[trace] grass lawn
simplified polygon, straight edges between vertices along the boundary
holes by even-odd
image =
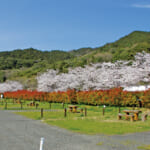
[[[102,111],[103,110],[102,106],[100,107],[95,106],[91,106],[79,105],[80,108],[87,108],[87,115],[85,118],[84,113],[75,113],[67,112],[67,117],[64,117],[64,111],[62,107],[62,104],[52,104],[52,109],[56,109],[59,111],[46,112],[45,110],[44,115],[42,119],[40,112],[16,112],[17,114],[25,116],[32,119],[41,120],[46,123],[52,125],[67,129],[72,131],[87,134],[103,134],[107,135],[122,134],[138,132],[146,131],[150,131],[150,118],[149,116],[147,121],[143,122],[141,120],[132,122],[124,119],[120,120],[117,119],[118,109],[117,107],[106,107],[104,117]],[[127,108],[123,107],[122,106],[121,111],[125,109],[133,109],[131,108]],[[144,108],[140,110],[144,111]]]
[[[7,110],[5,109],[10,110],[22,110],[20,109],[25,110],[40,110],[41,108],[46,109],[51,109],[49,108],[56,109],[62,109],[63,107],[63,105],[59,103],[51,104],[50,104],[47,102],[37,102],[35,103],[40,105],[36,108],[36,106],[26,106],[32,102],[33,101],[25,101],[21,100],[22,104],[22,106],[21,108],[21,104],[13,101],[12,99],[6,99],[8,100],[3,99],[5,100],[0,101],[0,109],[3,110]],[[7,106],[6,104],[7,101]]]
[[[142,146],[139,146],[138,149],[145,150],[150,150],[150,145],[146,145]]]

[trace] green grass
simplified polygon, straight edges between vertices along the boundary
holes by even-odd
[[[46,123],[58,126],[64,128],[81,133],[92,134],[105,134],[109,135],[118,134],[123,134],[127,133],[140,132],[148,130],[150,130],[149,124],[148,123],[144,124],[140,123],[120,122],[111,122],[101,121],[89,119],[80,119],[76,120],[65,120],[45,121]]]
[[[98,142],[100,143],[95,144],[99,146],[103,145],[103,142]]]
[[[137,132],[150,131],[150,125],[149,127],[150,122],[150,118],[149,116],[147,122],[142,122],[141,120],[133,122],[128,121],[123,118],[123,120],[119,120],[117,119],[118,109],[117,107],[106,107],[104,117],[102,114],[102,107],[92,106],[88,106],[82,105],[78,107],[83,108],[87,107],[87,115],[85,118],[84,114],[78,113],[72,113],[68,112],[66,117],[64,117],[64,111],[61,104],[52,104],[54,108],[55,108],[59,111],[51,112],[44,112],[44,116],[42,119],[40,115],[40,112],[17,112],[17,114],[25,116],[32,119],[41,120],[46,123],[52,125],[60,127],[75,132],[86,134],[103,134],[108,135],[121,134],[132,133]],[[122,106],[121,111],[128,108],[123,107]],[[129,108],[127,109],[131,109],[133,108]]]
[[[144,146],[139,146],[138,149],[145,150],[150,150],[150,145],[142,145]]]
[[[135,132],[150,131],[150,125],[149,127],[150,121],[150,117],[147,118],[149,119],[145,122],[139,121],[134,122],[126,121],[123,117],[123,120],[118,120],[117,118],[118,112],[118,108],[116,107],[111,107],[107,106],[105,109],[105,112],[103,116],[103,107],[101,106],[77,105],[79,109],[83,108],[83,110],[86,106],[87,110],[87,114],[86,118],[84,115],[86,114],[78,113],[72,113],[68,112],[66,117],[64,117],[64,109],[65,108],[69,108],[67,104],[65,104],[63,109],[63,105],[59,103],[52,103],[50,109],[50,104],[46,102],[37,102],[39,105],[37,109],[36,108],[35,106],[26,106],[32,101],[23,101],[22,99],[23,105],[23,110],[31,110],[30,112],[16,112],[16,113],[27,117],[33,119],[37,120],[41,120],[46,123],[52,125],[76,132],[87,134],[107,134],[105,135],[122,134],[131,133]],[[0,104],[0,109],[4,110],[5,108],[5,102],[7,101],[7,109],[10,110],[20,110],[21,108],[21,104],[19,104],[13,103],[13,99],[8,99],[10,100],[3,100],[3,104],[1,101]],[[44,111],[44,116],[42,119],[41,116],[40,109],[42,108],[45,110],[49,110],[51,109],[55,111],[48,112]],[[131,109],[133,108],[129,108],[121,107],[121,111],[125,109]],[[34,110],[39,110],[39,112],[37,112],[31,111]],[[144,108],[140,110],[144,111]]]
[[[0,102],[0,109],[4,110],[5,108],[6,110],[6,101],[7,103],[7,110],[20,110],[21,108],[21,104],[15,103],[14,103],[12,99],[5,99],[1,101]],[[39,104],[39,105],[37,109],[39,109],[40,111],[41,108],[46,109],[63,109],[63,105],[59,103],[55,103],[51,104],[51,107],[50,104],[47,102],[35,102]],[[26,105],[30,103],[33,101],[26,101],[22,100],[21,103],[22,101],[22,109],[25,110],[36,110],[36,108],[36,106],[28,106]]]

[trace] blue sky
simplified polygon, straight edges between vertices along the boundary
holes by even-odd
[[[150,0],[0,0],[0,51],[12,50],[20,48],[22,49],[31,47],[42,50],[68,50],[77,49],[83,47],[98,47],[103,45],[109,42],[113,42],[118,39],[136,30],[145,31],[150,31]]]

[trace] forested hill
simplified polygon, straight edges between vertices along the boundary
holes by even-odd
[[[146,32],[136,31],[112,43],[109,43],[101,47],[95,48],[82,48],[75,50],[71,50],[67,52],[65,51],[56,50],[52,51],[42,51],[31,48],[26,49],[22,50],[20,49],[12,51],[0,52],[0,69],[2,70],[18,68],[27,67],[31,67],[35,64],[39,63],[43,63],[51,65],[52,69],[54,67],[59,68],[59,65],[57,65],[57,62],[63,61],[63,62],[66,66],[71,67],[82,66],[86,64],[106,61],[115,61],[121,59],[125,60],[128,59],[132,59],[136,52],[144,51],[149,52],[150,52],[150,32]]]
[[[57,61],[60,61],[69,59],[73,58],[73,55],[67,52],[55,50],[56,51],[50,51],[52,52],[46,51],[41,51],[31,48],[27,49],[23,49],[25,50],[18,49],[18,50],[4,52],[0,52],[0,69],[5,69],[3,70],[17,68],[28,67],[32,67],[35,63],[39,63],[43,62],[51,64]]]
[[[25,49],[21,49],[10,51],[0,52],[0,82],[4,82],[6,80],[17,80],[24,84],[27,84],[28,88],[29,84],[33,84],[33,88],[36,84],[35,81],[35,77],[40,73],[44,72],[48,69],[58,69],[60,74],[62,72],[66,73],[68,72],[68,68],[70,67],[74,68],[79,66],[84,67],[84,65],[88,65],[92,63],[102,62],[106,61],[107,62],[109,61],[114,62],[118,60],[128,60],[133,59],[135,54],[139,52],[145,51],[149,53],[150,51],[150,32],[135,31],[130,34],[112,43],[108,43],[101,47],[93,48],[81,48],[76,50],[72,50],[68,51],[69,52],[59,50],[49,51],[42,51],[35,49],[31,48]]]
[[[135,54],[138,52],[140,52],[145,51],[149,53],[150,51],[150,32],[135,31],[130,34],[116,41],[117,42],[109,43],[105,44],[104,46],[93,49],[93,53],[91,53],[85,57],[87,58],[94,62],[112,61],[121,60],[128,60],[133,59]]]

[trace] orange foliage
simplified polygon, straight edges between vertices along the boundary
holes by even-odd
[[[69,90],[65,92],[59,92],[61,91],[55,92],[43,92],[33,91],[23,90],[12,92],[5,92],[4,95],[5,98],[19,99],[37,101],[57,102],[60,103],[76,103],[80,104],[99,105],[106,105],[119,106],[117,105],[124,106],[132,106],[138,104],[137,97],[141,100],[142,104],[145,105],[146,103],[150,103],[150,89],[146,91],[140,92],[133,92],[123,91],[122,88],[113,88],[115,89],[105,90],[101,90],[87,91],[83,91]]]

